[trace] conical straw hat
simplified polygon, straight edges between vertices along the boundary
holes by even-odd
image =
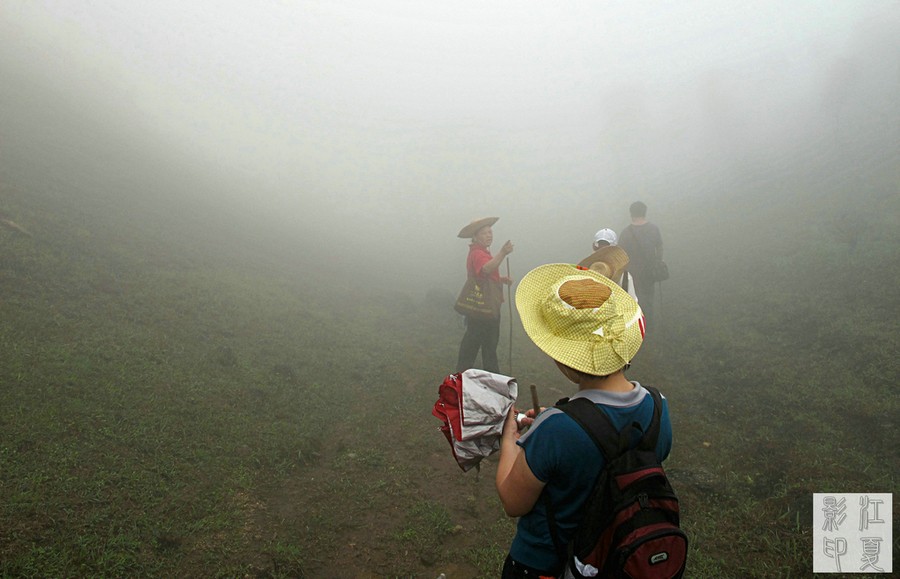
[[[461,238],[472,238],[478,230],[486,226],[491,226],[499,220],[499,217],[488,217],[474,220],[469,224],[460,230],[458,237]]]
[[[629,262],[629,258],[626,252],[618,246],[606,246],[599,249],[586,258],[581,261],[578,265],[585,268],[592,268],[593,264],[598,262],[602,262],[607,265],[611,273],[607,277],[617,282],[621,276],[622,272]]]
[[[600,261],[595,261],[589,268],[587,268],[615,281],[615,277],[610,267],[607,263]]]

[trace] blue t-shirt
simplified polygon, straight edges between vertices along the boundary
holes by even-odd
[[[601,453],[585,431],[571,418],[559,409],[550,408],[541,413],[530,429],[516,443],[524,449],[527,463],[536,478],[546,483],[562,541],[567,544],[581,520],[582,509],[605,462]],[[550,534],[543,500],[539,498],[530,512],[520,518],[510,552],[513,559],[525,565],[543,570],[555,570],[560,563]],[[629,392],[612,392],[594,389],[580,390],[573,398],[588,398],[610,417],[619,430],[636,420],[645,431],[649,426],[653,410],[653,397],[638,382],[633,382],[635,388]],[[656,453],[661,462],[667,457],[671,449],[672,433],[667,404],[664,398]],[[637,444],[641,433],[635,430],[633,446]]]

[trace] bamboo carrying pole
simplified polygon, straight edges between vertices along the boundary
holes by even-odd
[[[509,375],[513,377],[512,354],[513,319],[512,312],[511,289],[511,284],[507,284],[507,299],[509,311]],[[506,260],[507,270],[507,277],[511,278],[509,259],[507,256]]]

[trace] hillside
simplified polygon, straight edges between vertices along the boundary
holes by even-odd
[[[31,238],[2,231],[0,258],[0,577],[438,577],[457,579],[496,576],[516,527],[503,513],[493,485],[496,461],[488,459],[480,476],[459,472],[430,412],[440,382],[453,368],[462,331],[447,296],[378,290],[358,268],[343,268],[319,255],[317,243],[256,215],[193,193],[213,186],[160,150],[157,157],[115,147],[127,133],[89,132],[93,122],[63,113],[50,134],[4,141],[0,163],[0,208],[35,235]],[[691,540],[689,577],[805,577],[812,564],[812,492],[891,492],[900,487],[898,372],[898,235],[900,166],[888,162],[855,179],[853,193],[809,194],[788,178],[771,183],[773,203],[739,212],[727,196],[704,212],[685,210],[666,247],[674,277],[663,286],[663,323],[650,334],[628,377],[659,387],[669,400],[676,442],[666,466],[682,502],[683,524]],[[515,324],[514,365],[521,384],[535,383],[545,405],[573,391]],[[90,133],[96,139],[88,152],[72,147],[77,136]],[[895,561],[900,537],[894,504]],[[507,325],[499,349],[504,372]]]

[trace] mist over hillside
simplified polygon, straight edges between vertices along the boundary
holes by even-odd
[[[600,78],[575,94],[556,93],[543,109],[512,110],[512,117],[455,114],[453,106],[421,116],[418,103],[396,100],[369,112],[348,109],[349,100],[303,101],[305,88],[294,95],[312,118],[335,120],[325,127],[300,120],[300,108],[281,118],[274,102],[258,95],[243,106],[232,91],[213,92],[199,83],[216,69],[199,69],[182,92],[144,66],[129,66],[129,52],[103,51],[112,41],[57,22],[51,30],[23,7],[6,21],[2,55],[2,143],[9,183],[37,174],[53,180],[47,192],[98,212],[118,206],[124,214],[156,213],[196,242],[208,235],[224,246],[252,248],[285,264],[300,261],[333,270],[357,271],[383,286],[400,283],[419,295],[430,286],[457,288],[462,281],[465,244],[454,233],[471,219],[488,214],[501,215],[496,236],[518,243],[512,261],[518,276],[544,262],[580,260],[594,230],[608,226],[618,231],[627,224],[627,205],[639,197],[649,205],[652,219],[665,228],[673,260],[726,240],[755,245],[754,232],[790,211],[819,216],[824,223],[848,211],[860,213],[859,195],[873,199],[873,213],[895,191],[889,177],[897,161],[900,138],[900,75],[896,63],[900,22],[895,6],[864,16],[839,34],[799,33],[756,49],[654,75],[637,65],[630,74]],[[378,18],[347,14],[354,28],[385,25]],[[791,234],[792,226],[772,229],[768,239]],[[393,267],[398,251],[408,265],[399,272]],[[523,107],[535,97],[508,102]]]
[[[665,467],[682,504],[682,526],[692,542],[686,577],[788,579],[810,574],[814,545],[813,492],[895,492],[900,486],[900,398],[900,58],[900,6],[894,0],[766,2],[460,2],[444,5],[401,0],[104,3],[91,0],[6,0],[0,13],[0,211],[32,235],[0,228],[0,577],[429,578],[495,578],[517,530],[495,490],[496,455],[483,461],[483,473],[461,473],[431,412],[440,382],[455,368],[465,322],[451,307],[465,279],[466,240],[456,233],[475,218],[496,214],[493,250],[512,239],[511,273],[517,282],[536,265],[583,260],[598,228],[623,231],[631,202],[642,199],[662,233],[671,278],[658,288],[655,318],[627,376],[666,395],[675,438]],[[535,387],[544,406],[576,390],[526,334],[515,309],[515,284],[501,314],[500,369]],[[894,562],[900,560],[900,503],[894,502],[892,521]]]

